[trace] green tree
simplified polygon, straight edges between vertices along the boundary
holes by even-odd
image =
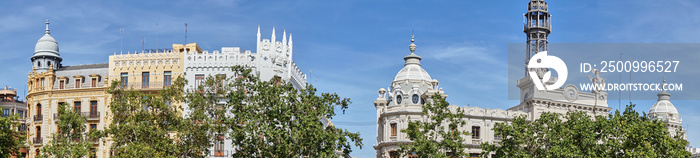
[[[130,89],[121,86],[120,81],[113,81],[108,91],[112,96],[112,100],[109,106],[112,122],[106,130],[103,136],[111,137],[113,141],[111,148],[111,155],[114,157],[201,157],[202,149],[209,144],[201,145],[193,134],[196,134],[193,122],[183,119],[181,106],[176,106],[184,100],[184,85],[186,81],[182,78],[178,77],[171,86],[157,92],[153,92]]]
[[[231,155],[235,157],[298,157],[302,156],[315,157],[334,157],[338,150],[348,155],[352,150],[351,141],[356,146],[363,147],[358,133],[352,133],[322,122],[322,120],[328,120],[335,116],[334,107],[339,106],[343,113],[350,102],[348,98],[342,98],[335,94],[325,93],[317,94],[315,87],[309,86],[304,89],[298,90],[278,78],[268,81],[262,81],[247,69],[236,65],[233,70],[237,75],[227,79],[210,77],[207,81],[196,90],[188,93],[188,104],[191,111],[189,118],[200,124],[201,129],[206,129],[208,133],[204,135],[212,139],[219,139],[222,134],[232,141],[232,145],[236,146],[237,151]]]
[[[51,157],[66,158],[90,156],[94,156],[95,152],[91,152],[91,147],[94,145],[92,141],[95,137],[92,132],[86,132],[87,129],[85,116],[82,116],[80,112],[75,111],[66,104],[63,103],[58,106],[57,128],[58,132],[52,134],[51,140],[47,145],[42,147],[42,157]]]
[[[26,131],[21,131],[15,130],[21,125],[17,120],[21,119],[18,114],[12,114],[12,115],[0,117],[0,157],[9,157],[13,155],[18,155],[21,148],[24,147],[26,138]],[[0,107],[1,112],[5,107]]]
[[[595,120],[584,112],[569,112],[565,115],[554,113],[543,113],[540,118],[533,121],[528,120],[523,116],[515,117],[511,123],[497,123],[494,128],[495,134],[504,136],[502,140],[496,143],[482,142],[483,155],[492,154],[496,157],[689,157],[690,153],[685,151],[685,146],[689,143],[681,137],[682,133],[675,136],[670,136],[665,123],[658,120],[650,119],[644,113],[640,114],[634,110],[635,105],[630,103],[622,114],[618,111],[607,116],[596,116]]]
[[[470,133],[458,129],[467,123],[463,120],[464,113],[461,108],[457,108],[453,111],[449,109],[449,104],[441,94],[437,93],[431,96],[431,101],[426,102],[422,107],[423,119],[416,121],[410,121],[407,128],[400,131],[406,133],[409,139],[413,142],[409,144],[401,144],[401,149],[398,151],[403,155],[408,155],[415,154],[422,157],[432,157],[436,158],[445,157],[466,157],[464,139]]]

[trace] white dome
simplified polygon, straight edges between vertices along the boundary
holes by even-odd
[[[60,58],[59,51],[58,43],[57,42],[50,34],[49,26],[49,22],[47,19],[46,23],[46,27],[44,36],[41,37],[37,42],[35,46],[35,51],[33,57],[46,56],[56,57]]]
[[[417,80],[432,81],[432,80],[429,74],[419,65],[406,65],[405,67],[400,70],[396,76],[395,75],[394,81],[400,81],[408,79],[409,80]]]
[[[409,46],[409,48],[411,52],[412,53],[404,57],[405,62],[404,67],[398,73],[394,78],[394,82],[406,80],[419,81],[424,81],[431,82],[432,80],[429,74],[421,67],[421,63],[422,57],[419,56],[414,53],[416,49],[416,45],[413,42],[415,41],[412,35],[411,43]]]
[[[678,114],[678,112],[674,105],[668,100],[661,100],[654,104],[649,111],[649,114],[670,113],[673,114]]]
[[[54,56],[58,57],[59,55],[59,49],[57,41],[49,34],[46,34],[38,40],[35,46],[35,49],[34,56]]]

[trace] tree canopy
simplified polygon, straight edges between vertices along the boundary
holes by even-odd
[[[349,154],[354,146],[362,147],[360,135],[334,126],[328,121],[336,115],[334,110],[337,105],[344,112],[350,102],[348,98],[342,98],[335,94],[325,93],[317,94],[312,85],[298,91],[290,84],[275,78],[269,81],[262,81],[248,69],[236,65],[232,70],[238,75],[226,77],[222,75],[210,76],[204,82],[198,83],[196,89],[186,91],[184,87],[186,81],[179,77],[166,89],[156,92],[129,89],[124,87],[117,81],[112,83],[108,91],[112,96],[110,106],[112,122],[102,135],[112,139],[111,154],[115,157],[207,157],[213,145],[223,143],[223,139],[230,140],[234,151],[228,152],[228,156],[241,157],[335,157],[337,153]],[[186,109],[181,106],[172,105],[187,105]],[[214,152],[223,152],[221,148]]]
[[[670,135],[664,122],[654,119],[649,119],[645,113],[640,114],[634,110],[635,105],[630,103],[623,112],[617,111],[607,116],[598,116],[593,118],[583,112],[569,112],[565,115],[554,113],[543,113],[539,119],[531,121],[522,116],[514,118],[511,123],[497,123],[494,128],[495,134],[504,136],[500,142],[492,143],[485,142],[481,144],[483,150],[482,154],[497,157],[689,157],[690,153],[684,150],[688,142],[682,138],[683,133],[674,136]]]
[[[454,112],[449,109],[449,104],[441,94],[437,93],[431,96],[431,99],[422,105],[422,111],[423,119],[415,121],[410,121],[407,128],[400,131],[406,133],[409,139],[413,142],[409,144],[401,144],[401,149],[398,151],[403,155],[415,155],[423,157],[432,157],[436,158],[447,157],[464,157],[468,155],[464,150],[466,146],[464,137],[470,134],[458,129],[467,123],[463,120],[464,113],[461,108],[457,108]]]
[[[51,135],[51,141],[46,145],[41,148],[42,153],[42,157],[49,157],[66,158],[90,156],[94,156],[95,152],[91,150],[95,136],[93,133],[94,131],[87,132],[86,120],[85,116],[71,108],[66,108],[70,106],[64,102],[58,105],[57,128],[57,132]]]
[[[188,117],[199,124],[200,129],[207,131],[206,136],[211,138],[212,142],[225,136],[237,149],[231,154],[235,157],[298,157],[302,156],[315,157],[334,157],[338,151],[348,155],[352,150],[352,145],[362,147],[362,140],[357,133],[352,133],[344,129],[338,128],[327,122],[335,116],[335,107],[338,106],[343,112],[347,109],[350,102],[348,98],[341,98],[337,94],[325,93],[318,94],[313,86],[308,86],[304,89],[296,89],[290,84],[277,77],[267,81],[263,81],[253,74],[251,69],[235,66],[233,70],[237,76],[224,77],[220,76],[211,76],[195,90],[188,92],[187,97],[188,105],[191,112]]]
[[[18,114],[12,114],[12,115],[0,117],[0,157],[9,157],[12,155],[19,155],[19,150],[25,145],[26,135],[26,131],[21,131],[17,130],[20,125],[18,121],[20,118]],[[0,107],[1,112],[5,107]]]

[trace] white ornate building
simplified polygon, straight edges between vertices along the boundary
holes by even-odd
[[[581,92],[575,85],[566,85],[561,88],[552,90],[537,90],[531,77],[526,73],[525,77],[517,81],[517,85],[520,90],[520,103],[506,110],[475,107],[460,107],[455,105],[449,105],[451,110],[462,108],[465,112],[463,118],[466,122],[466,126],[460,127],[458,130],[471,132],[471,136],[466,138],[467,150],[469,157],[478,157],[481,152],[479,144],[483,142],[497,142],[502,138],[494,133],[493,128],[495,123],[511,121],[516,116],[524,116],[529,120],[538,119],[543,112],[551,112],[564,114],[570,111],[582,111],[592,116],[599,115],[607,115],[611,109],[607,103],[607,93],[603,90],[595,90],[588,92]],[[405,133],[399,131],[408,127],[408,121],[415,121],[423,119],[421,106],[434,94],[439,94],[445,97],[449,96],[439,86],[438,80],[432,78],[421,66],[421,57],[415,54],[416,46],[412,37],[409,47],[411,53],[403,58],[405,62],[404,67],[400,70],[387,89],[382,88],[378,90],[379,97],[373,102],[377,112],[377,143],[373,146],[376,151],[376,156],[384,158],[392,157],[399,157],[399,144],[410,143]],[[551,28],[547,3],[542,0],[531,0],[528,5],[528,12],[524,15],[526,19],[523,30],[527,37],[526,64],[536,52],[548,51],[547,40]],[[667,124],[671,135],[676,135],[682,124],[682,120],[678,112],[670,100],[670,94],[664,91],[658,94],[658,100],[649,111],[648,117],[660,119]],[[598,72],[594,72],[595,76],[588,76],[594,84],[605,84],[605,80],[599,76]],[[556,82],[556,78],[552,77],[546,83],[550,84]],[[539,73],[538,78],[543,78]]]
[[[611,109],[607,104],[607,93],[603,91],[581,92],[575,85],[567,85],[561,88],[552,90],[537,90],[530,76],[525,76],[516,83],[521,91],[520,103],[506,110],[475,107],[461,107],[454,105],[450,105],[450,109],[462,108],[465,112],[463,118],[467,124],[457,130],[469,131],[472,135],[466,138],[467,147],[466,151],[470,157],[478,157],[481,152],[480,143],[485,142],[497,142],[501,139],[492,129],[496,123],[510,121],[517,116],[524,116],[530,120],[538,119],[543,112],[565,113],[569,111],[583,111],[591,115],[607,115]],[[398,157],[399,144],[411,142],[405,133],[399,131],[408,127],[408,122],[422,119],[422,106],[431,95],[437,93],[445,97],[449,96],[438,86],[439,82],[431,77],[421,66],[420,62],[422,58],[415,54],[416,47],[413,38],[409,47],[411,54],[404,57],[405,65],[398,73],[388,89],[380,88],[379,96],[374,102],[377,113],[377,143],[374,147],[377,157]],[[527,35],[527,43],[526,62],[537,52],[547,51],[547,37],[550,32],[549,15],[547,5],[543,0],[531,0],[528,5],[528,12],[524,15],[527,20],[524,26],[524,31]],[[593,82],[605,82],[597,75],[591,78]],[[554,83],[557,78],[551,78],[547,83]]]
[[[200,82],[204,81],[209,76],[223,75],[229,77],[236,75],[230,68],[237,65],[249,67],[262,80],[268,80],[277,77],[292,84],[297,89],[302,89],[306,88],[306,76],[297,66],[292,59],[293,45],[291,34],[288,41],[286,31],[283,31],[283,37],[282,41],[276,41],[275,29],[273,27],[271,39],[261,39],[260,29],[258,26],[256,53],[249,50],[243,50],[239,47],[222,47],[221,51],[217,50],[211,52],[203,51],[194,43],[182,47],[187,50],[184,57],[185,77],[189,83],[185,87],[190,90],[195,90]],[[209,154],[210,157],[230,157],[234,149],[231,140],[222,140],[215,143]],[[190,112],[185,104],[185,117]],[[174,50],[180,48],[174,46]]]

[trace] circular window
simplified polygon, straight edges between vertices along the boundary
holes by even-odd
[[[415,93],[412,97],[412,100],[414,104],[417,104],[418,103],[420,99],[418,95],[416,94]]]
[[[399,95],[397,95],[396,100],[397,104],[401,104],[402,100],[402,97]]]

